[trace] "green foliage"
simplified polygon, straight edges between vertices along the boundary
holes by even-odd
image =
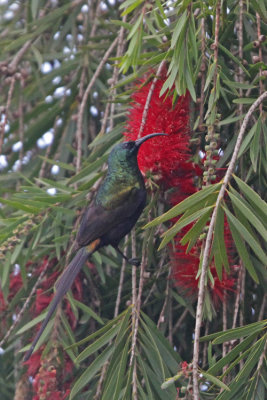
[[[266,328],[267,320],[248,325],[242,327],[221,332],[202,337],[201,341],[212,340],[212,344],[214,345],[226,342],[230,344],[230,348],[226,356],[221,358],[216,362],[211,365],[207,372],[213,376],[219,374],[219,379],[229,380],[228,389],[218,394],[217,399],[231,400],[237,397],[249,399],[259,399],[260,393],[264,393],[265,389],[266,369],[266,341],[267,337]],[[243,363],[242,368],[237,375],[232,375],[238,363]],[[240,344],[236,345],[235,340],[243,338]],[[254,368],[258,363],[258,368]],[[214,382],[210,378],[211,384]],[[209,378],[204,375],[208,380]],[[261,360],[259,364],[259,359]]]
[[[0,339],[3,338],[26,301],[39,277],[35,273],[45,259],[56,269],[64,268],[70,255],[81,212],[91,199],[104,174],[108,154],[125,129],[125,118],[132,94],[140,77],[154,78],[162,62],[168,75],[161,91],[162,103],[167,95],[172,95],[173,103],[188,90],[192,99],[191,131],[192,159],[204,169],[207,186],[200,176],[195,183],[200,190],[169,210],[161,193],[154,191],[158,184],[149,176],[148,183],[152,189],[148,205],[136,229],[136,250],[138,255],[145,254],[147,271],[141,301],[141,311],[132,361],[130,366],[135,325],[135,305],[130,306],[132,270],[126,265],[124,283],[120,284],[122,260],[110,247],[95,253],[92,259],[95,269],[85,267],[82,273],[83,298],[80,302],[68,293],[69,308],[77,320],[76,327],[71,326],[65,303],[48,326],[37,346],[44,344],[44,357],[58,349],[76,363],[71,373],[71,399],[92,399],[100,386],[102,400],[131,399],[134,379],[139,399],[175,399],[179,387],[181,396],[190,396],[191,375],[185,376],[180,363],[184,359],[190,364],[193,356],[192,338],[195,315],[195,298],[186,296],[182,290],[170,288],[171,262],[167,250],[178,232],[183,232],[181,243],[190,252],[195,245],[201,248],[224,178],[225,171],[233,155],[240,126],[250,107],[265,89],[267,17],[264,0],[243,2],[244,10],[240,11],[240,1],[201,1],[179,0],[174,2],[129,0],[112,5],[109,1],[100,2],[106,8],[97,8],[97,2],[90,2],[90,9],[86,10],[84,1],[32,1],[25,2],[0,2],[0,71],[1,155],[7,163],[0,165],[0,277],[2,292],[0,303],[1,316]],[[227,299],[228,304],[233,304],[240,298],[238,328],[222,331],[223,318],[220,305],[214,304],[207,285],[214,285],[214,278],[209,270],[206,286],[204,315],[212,322],[203,321],[207,335],[201,339],[209,343],[208,347],[200,347],[201,368],[199,382],[208,386],[208,391],[201,391],[201,399],[263,399],[266,394],[266,321],[258,321],[266,300],[266,247],[267,215],[266,196],[267,134],[265,101],[251,117],[238,155],[238,159],[225,196],[220,201],[213,233],[209,264],[215,266],[219,280],[235,265],[242,264],[247,272],[246,277]],[[0,354],[0,397],[7,400],[19,397],[26,369],[21,366],[22,354],[29,346],[33,330],[46,314],[32,315],[37,293],[35,289],[28,310],[18,319],[18,323],[2,345],[5,354]],[[22,285],[17,291],[9,287],[15,264],[20,266]],[[87,99],[82,117],[82,131],[78,132],[78,122],[86,89],[96,73],[98,73]],[[102,69],[97,70],[107,51],[120,34],[123,40],[114,50]],[[225,240],[225,220],[229,226],[234,249],[230,255]],[[227,309],[227,327],[231,327],[236,314],[234,306]],[[122,289],[118,316],[114,317],[118,289]],[[44,134],[53,133],[53,142],[44,145]],[[124,251],[130,253],[132,239],[128,238],[124,244]],[[216,18],[219,4],[220,8],[218,37],[216,39]],[[55,357],[60,360],[58,371],[63,370],[65,360],[63,355]],[[242,39],[238,27],[240,14],[243,19]],[[205,152],[207,156],[203,163],[200,159],[199,151]],[[228,346],[226,354],[222,355],[222,343]],[[210,166],[208,152],[215,161]],[[15,150],[18,142],[23,144],[19,151]],[[262,36],[260,44],[257,35],[259,29]],[[80,156],[81,168],[76,167]],[[12,19],[6,13],[12,11]]]

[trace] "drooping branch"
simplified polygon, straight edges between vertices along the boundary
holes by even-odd
[[[232,157],[225,175],[212,215],[208,231],[203,254],[202,264],[199,285],[198,301],[197,306],[195,329],[194,349],[193,356],[193,386],[194,400],[199,400],[198,375],[199,347],[200,331],[202,319],[205,290],[205,281],[209,262],[209,258],[213,235],[218,209],[224,197],[225,192],[231,178],[235,166],[242,141],[247,127],[253,113],[267,97],[267,90],[255,101],[249,109],[244,119],[239,132]]]
[[[33,296],[34,296],[36,291],[46,272],[49,265],[49,262],[47,261],[45,266],[41,273],[40,274],[29,295],[24,303],[24,304],[17,316],[15,320],[0,342],[0,349],[2,346],[9,337],[14,330],[17,325],[20,321]]]
[[[165,60],[163,60],[160,64],[156,73],[156,75],[153,80],[148,94],[143,112],[142,117],[141,123],[138,135],[138,138],[140,138],[145,126],[146,121],[149,109],[149,106],[151,101],[152,95],[154,91],[157,80],[158,80],[163,68],[165,64]]]
[[[88,85],[84,93],[80,108],[78,115],[77,127],[77,131],[76,135],[77,139],[77,157],[76,168],[77,172],[79,171],[81,167],[82,147],[82,128],[83,118],[84,112],[89,94],[92,89],[93,86],[101,71],[117,44],[119,38],[117,37],[110,46],[104,55],[91,80]]]

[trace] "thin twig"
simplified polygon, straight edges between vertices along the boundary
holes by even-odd
[[[2,152],[2,148],[4,140],[5,129],[8,119],[9,110],[13,93],[15,84],[15,76],[12,77],[11,80],[9,89],[8,94],[7,102],[4,114],[4,120],[1,124],[0,122],[0,155]]]
[[[20,321],[24,313],[36,291],[47,270],[49,263],[48,259],[44,268],[40,274],[30,293],[15,320],[3,338],[0,342],[0,348],[5,343],[6,339],[8,339],[15,328]]]
[[[31,46],[32,40],[29,40],[25,42],[25,43],[22,47],[16,54],[16,55],[9,65],[9,71],[10,73],[14,73],[15,72],[18,65],[22,58],[29,48]]]
[[[123,259],[120,274],[120,278],[119,283],[117,296],[115,308],[114,314],[114,318],[116,318],[118,316],[120,303],[121,301],[121,297],[123,285],[125,273],[126,267],[126,259]],[[125,238],[125,245],[128,241],[128,234]]]
[[[154,291],[157,284],[157,281],[162,271],[166,256],[166,252],[163,252],[163,253],[159,262],[158,269],[157,267],[156,275],[154,279],[154,282],[148,294],[143,303],[144,307],[146,305],[151,295]]]
[[[168,274],[166,287],[165,291],[165,295],[164,298],[165,298],[163,306],[158,320],[157,327],[158,328],[159,328],[161,323],[164,322],[165,318],[164,314],[168,303],[169,297],[170,282],[170,278],[172,270],[172,266],[171,268],[170,266]]]
[[[151,101],[152,95],[154,91],[156,83],[160,76],[162,70],[165,64],[165,60],[162,60],[162,61],[159,66],[155,76],[150,87],[149,91],[144,108],[143,112],[142,117],[141,123],[138,135],[138,138],[140,138],[143,132],[145,125],[149,109],[149,106]]]
[[[21,170],[24,151],[24,127],[23,108],[22,87],[22,84],[21,82],[19,97],[19,107],[18,111],[19,115],[19,139],[21,143],[21,147],[19,153],[19,165],[18,170]],[[19,184],[19,179],[18,181],[17,184],[17,192],[19,188],[18,186]]]
[[[237,33],[238,31],[238,45],[239,43],[238,51],[239,59],[242,63],[243,59],[243,22],[244,4],[244,0],[239,0],[239,23]],[[244,72],[242,68],[238,66],[238,81],[241,83],[245,82],[244,81]],[[243,115],[243,104],[241,103],[238,105],[239,115]],[[242,98],[243,96],[243,89],[239,87],[239,97]],[[241,121],[239,123],[241,126]]]
[[[114,319],[118,316],[122,290],[123,286],[124,278],[126,267],[126,261],[127,260],[123,259],[120,274],[120,278],[115,308],[114,313]],[[108,365],[109,365],[109,361],[107,360],[104,365],[101,371],[100,379],[99,379],[95,396],[94,395],[94,400],[98,400],[100,399],[102,387],[106,373]],[[127,243],[128,239],[128,234],[125,238],[125,244]]]
[[[77,155],[76,168],[77,172],[79,171],[81,167],[82,147],[82,128],[83,118],[84,112],[89,94],[94,84],[107,60],[116,46],[118,42],[118,37],[117,37],[110,46],[104,55],[91,80],[88,85],[84,94],[83,97],[78,115],[77,128],[76,136],[77,138]]]
[[[97,26],[97,25],[99,22],[99,15],[101,11],[101,2],[102,1],[98,0],[94,17],[93,14],[90,19],[92,21],[93,21],[92,29],[91,30],[89,38],[90,36],[90,38],[94,37],[96,32]],[[90,5],[89,11],[92,7]]]
[[[199,347],[200,331],[202,319],[205,290],[205,282],[209,260],[209,256],[211,247],[214,228],[218,209],[222,200],[234,169],[240,147],[248,124],[252,115],[257,108],[267,97],[267,90],[255,101],[249,109],[244,119],[238,135],[233,154],[227,170],[220,190],[217,199],[212,215],[208,231],[204,249],[199,285],[199,289],[195,327],[195,334],[193,358],[193,392],[194,400],[199,400],[198,375]]]
[[[132,302],[133,306],[132,313],[132,343],[131,347],[130,368],[132,365],[135,353],[135,349],[136,339],[135,334],[136,330],[135,327],[136,323],[136,319],[137,293],[137,277],[136,270],[137,268],[134,264],[132,267]],[[136,243],[135,230],[134,228],[131,232],[132,250],[132,258],[136,258]]]
[[[134,323],[133,328],[134,326],[132,345],[131,357],[130,362],[130,367],[134,362],[133,373],[133,398],[134,400],[138,400],[137,383],[137,366],[136,357],[134,357],[135,353],[138,331],[140,315],[141,305],[142,294],[144,283],[145,267],[147,263],[147,254],[145,249],[143,249],[142,255],[142,259],[140,269],[139,287],[137,299],[137,303],[135,309],[135,316]]]
[[[188,313],[189,312],[187,308],[185,308],[183,312],[177,321],[173,328],[173,334],[175,334],[175,333],[180,327],[185,318]]]
[[[233,319],[232,328],[233,330],[236,326],[238,313],[239,309],[240,297],[241,279],[242,275],[242,270],[241,266],[240,266],[238,274],[238,277],[236,289],[236,296],[234,308],[234,312]]]
[[[115,61],[115,66],[112,78],[111,98],[112,104],[111,103],[110,118],[110,123],[109,127],[112,131],[114,122],[113,119],[115,111],[115,103],[116,91],[117,93],[116,87],[115,87],[118,81],[119,74],[119,70],[118,66],[119,62],[118,60]],[[122,56],[123,54],[125,44],[124,37],[125,30],[123,26],[120,29],[118,37],[118,44],[117,48],[116,57],[117,59]],[[122,21],[123,22],[125,23],[127,19],[127,15],[124,15]]]

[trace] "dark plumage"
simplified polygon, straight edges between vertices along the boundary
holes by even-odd
[[[56,284],[56,293],[50,305],[46,316],[39,331],[35,337],[29,350],[26,354],[24,360],[28,360],[32,353],[40,337],[56,308],[62,298],[70,288],[75,278],[86,261],[92,253],[101,247],[111,245],[118,250],[120,254],[130,262],[136,265],[137,260],[128,260],[118,248],[119,242],[126,234],[130,232],[145,207],[146,199],[146,193],[144,181],[138,166],[137,159],[138,150],[145,141],[156,136],[165,134],[159,133],[155,133],[144,137],[135,141],[131,141],[118,144],[109,155],[107,176],[98,190],[94,203],[85,210],[76,239],[76,248],[78,251],[68,266],[64,271]]]

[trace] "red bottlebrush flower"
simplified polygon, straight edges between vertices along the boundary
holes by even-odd
[[[40,349],[37,350],[39,351],[34,352],[29,359],[25,362],[24,363],[28,368],[27,372],[28,376],[34,376],[38,371],[40,367],[41,362],[41,358],[42,350]]]
[[[157,176],[160,186],[164,189],[173,188],[169,198],[171,206],[176,205],[197,191],[194,180],[202,175],[202,169],[192,163],[189,147],[190,131],[189,123],[190,119],[190,97],[188,93],[184,96],[179,97],[177,102],[173,106],[171,97],[159,96],[162,86],[166,78],[166,72],[156,82],[152,95],[144,127],[141,136],[156,132],[168,133],[168,137],[157,137],[143,144],[138,154],[138,164],[143,173],[150,171]],[[196,280],[199,264],[199,250],[196,245],[188,255],[185,247],[180,244],[180,240],[191,226],[187,226],[175,237],[175,248],[172,253],[173,277],[175,283],[189,295],[195,295],[198,291],[198,280]],[[127,129],[124,134],[127,139],[135,140],[139,137],[139,133],[142,122],[143,113],[152,83],[142,86],[143,80],[132,97],[133,101],[129,115]],[[215,301],[223,297],[224,289],[232,290],[235,280],[224,273],[221,282],[218,277],[214,265],[211,269],[214,281],[214,287],[209,281],[212,294]],[[178,217],[171,222],[176,223]]]
[[[16,274],[12,273],[10,276],[9,291],[8,297],[8,301],[10,301],[16,294],[19,291],[23,284],[22,280],[21,275],[20,273]],[[4,311],[5,310],[7,305],[5,300],[4,297],[2,290],[0,290],[0,312]]]
[[[0,313],[4,311],[6,307],[6,304],[4,298],[3,293],[4,292],[0,291]]]
[[[197,297],[198,289],[198,279],[196,279],[199,267],[199,246],[195,244],[190,253],[186,254],[186,246],[180,245],[180,240],[191,226],[188,227],[179,232],[175,239],[175,248],[173,251],[172,259],[173,269],[173,278],[176,284],[184,293],[193,298]],[[210,271],[214,282],[208,281],[208,286],[215,304],[218,304],[219,300],[223,300],[224,296],[224,291],[228,292],[234,290],[235,282],[235,277],[230,273],[228,276],[224,271],[222,274],[222,278],[220,281],[214,264],[211,264]],[[225,220],[225,230],[224,234],[230,267],[230,268],[234,266],[232,251],[233,253],[233,245],[228,226]],[[236,272],[232,268],[231,272]]]
[[[50,294],[48,295],[44,293],[43,289],[39,288],[36,292],[35,311],[36,315],[38,315],[48,306],[52,299],[52,294]]]
[[[9,298],[9,300],[14,297],[17,292],[19,291],[23,284],[21,275],[20,273],[16,274],[12,273],[10,277],[9,294],[8,300]]]
[[[33,385],[34,399],[39,400],[65,400],[68,396],[70,392],[70,386],[71,382],[67,380],[67,376],[70,370],[73,366],[72,362],[68,359],[64,360],[67,362],[58,365],[58,359],[56,353],[52,360],[44,359],[40,359],[39,355],[39,363],[38,368],[33,370],[33,360],[35,355],[33,354],[29,360],[25,364],[29,364],[28,376],[30,372],[33,377]]]
[[[189,128],[189,109],[190,97],[188,93],[184,96],[180,97],[174,107],[172,104],[172,97],[158,97],[166,76],[164,74],[156,83],[149,106],[149,110],[144,128],[141,136],[156,132],[160,132],[168,134],[168,138],[164,137],[159,137],[152,139],[148,142],[143,144],[138,154],[138,164],[142,172],[151,171],[154,175],[158,175],[159,182],[165,187],[171,187],[175,186],[179,175],[183,175],[184,167],[189,173],[191,166],[186,164],[189,159],[189,142],[188,138]],[[143,111],[152,82],[147,85],[143,86],[132,96],[133,101],[128,120],[127,130],[124,134],[128,140],[137,140],[141,124]]]

